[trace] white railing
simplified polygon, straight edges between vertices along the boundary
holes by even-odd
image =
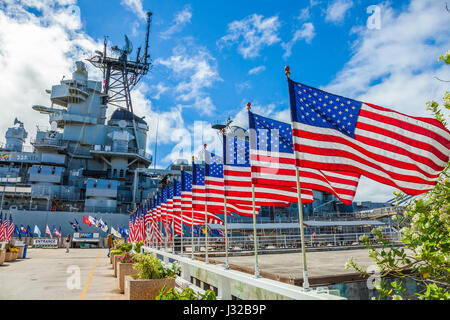
[[[194,281],[198,283],[202,289],[211,289],[217,292],[218,299],[223,300],[231,300],[234,298],[245,300],[345,300],[345,298],[332,294],[326,289],[322,288],[313,290],[305,290],[300,287],[269,279],[261,277],[257,278],[251,275],[241,272],[235,270],[227,269],[222,265],[214,265],[195,260],[148,247],[141,247],[141,251],[155,254],[155,255],[166,263],[177,262],[181,267],[181,274],[180,278],[184,280],[183,282],[193,284]]]
[[[359,238],[364,235],[370,239],[374,239],[372,233],[348,233],[346,234],[320,234],[315,236],[309,235],[305,235],[305,244],[307,248],[318,249],[325,249],[359,247],[363,245]],[[300,235],[277,235],[275,236],[258,236],[258,250],[272,251],[290,249],[298,249],[301,247],[300,242]],[[228,249],[230,253],[237,252],[254,251],[254,244],[253,237],[249,236],[245,237],[233,237],[228,237]],[[225,239],[222,237],[208,237],[208,253],[220,252],[223,253],[225,250]],[[176,241],[167,241],[162,245],[155,245],[152,247],[164,248],[173,252],[178,252],[181,248],[181,239],[175,237]],[[206,241],[204,237],[194,237],[194,253],[202,253],[206,251]],[[383,237],[393,243],[399,242],[399,232],[383,232]],[[192,251],[192,237],[183,237],[182,243],[184,251]]]

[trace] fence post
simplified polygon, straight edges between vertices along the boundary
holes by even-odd
[[[334,246],[337,246],[336,239],[336,234],[333,235],[334,241]]]

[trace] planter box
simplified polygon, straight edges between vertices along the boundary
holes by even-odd
[[[19,251],[17,258],[19,259],[22,259],[23,258],[24,250],[24,246],[23,246],[16,247],[20,250]]]
[[[114,276],[115,277],[117,277],[117,264],[119,263],[118,260],[121,255],[119,256],[117,255],[115,255],[113,259]]]
[[[118,275],[119,285],[119,289],[121,293],[124,293],[125,281],[125,276],[137,274],[139,272],[133,268],[133,263],[118,263]]]
[[[5,250],[1,249],[0,250],[0,265],[2,265],[5,261],[5,256],[6,254]]]
[[[166,285],[167,289],[175,288],[175,279],[154,279],[146,280],[134,279],[130,276],[125,276],[125,295],[126,299],[131,300],[154,300],[159,294],[162,288]]]
[[[9,262],[13,261],[17,259],[18,253],[8,252],[6,252],[5,255],[5,262]]]

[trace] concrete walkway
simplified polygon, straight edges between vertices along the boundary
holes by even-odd
[[[0,266],[0,300],[6,300],[10,299],[21,300],[95,300],[124,299],[124,295],[118,292],[118,280],[113,275],[113,270],[107,255],[107,249],[70,249],[70,253],[65,253],[65,249],[28,249],[27,258],[10,262],[6,262]]]

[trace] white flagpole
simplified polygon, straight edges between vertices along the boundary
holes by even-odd
[[[254,242],[255,262],[255,272],[254,274],[256,278],[260,277],[259,267],[258,260],[258,246],[257,235],[256,220],[255,199],[255,188],[253,182],[252,183],[252,199],[253,219],[253,226],[254,236],[253,234]],[[247,104],[247,109],[249,113],[251,109],[251,104],[249,101]]]
[[[256,222],[255,203],[255,190],[253,182],[252,185],[252,193],[253,213],[253,221],[254,241],[255,261],[255,274],[254,274],[256,278],[260,277],[258,259],[258,248],[257,233]]]
[[[303,213],[301,197],[301,190],[300,179],[299,168],[296,164],[296,177],[297,183],[298,203],[299,225],[301,237],[301,244],[303,260],[303,288],[307,290],[309,287],[308,272],[307,267],[306,252],[305,237],[304,232]],[[288,80],[290,76],[290,70],[289,66],[285,66],[285,74]],[[293,129],[292,118],[291,120],[291,125]]]
[[[207,192],[206,181],[205,182],[205,263],[209,263],[208,258],[208,230],[207,205]],[[205,161],[206,159],[206,150],[207,146],[208,145],[204,144],[205,156]],[[206,180],[206,176],[205,179]]]
[[[191,196],[192,194],[191,201],[192,218],[191,225],[191,259],[194,260],[194,240],[193,227],[194,217],[193,194],[191,190]],[[192,156],[192,168],[193,170],[194,162],[195,157],[193,156]]]
[[[180,254],[182,257],[183,253],[183,240],[184,236],[183,219],[183,214],[181,204],[181,193],[180,196],[180,209],[181,227],[181,243]],[[183,167],[181,164],[181,171],[183,171]],[[174,189],[175,193],[176,193],[176,188]]]
[[[229,245],[228,240],[227,218],[227,206],[226,195],[226,191],[225,174],[224,176],[224,210],[225,230],[225,269],[230,269],[229,264],[228,245]],[[225,129],[222,129],[223,139],[222,143],[225,145],[225,138],[226,140],[225,133]],[[226,161],[225,156],[225,154],[223,160],[223,165],[225,165]]]

